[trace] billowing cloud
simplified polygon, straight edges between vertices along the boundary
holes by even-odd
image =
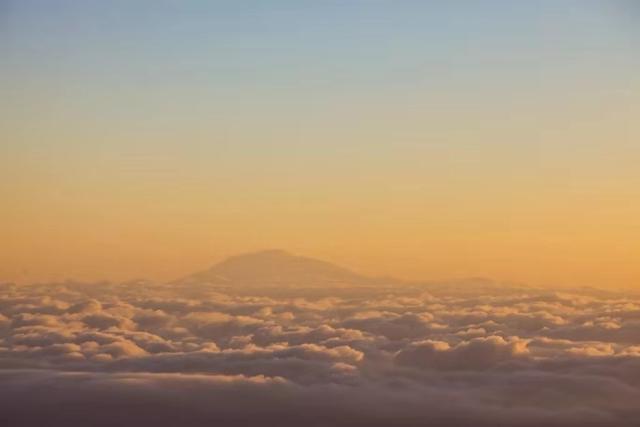
[[[402,365],[419,367],[429,369],[443,370],[470,369],[486,369],[501,363],[521,358],[528,354],[527,341],[511,338],[506,340],[499,336],[490,336],[488,337],[478,337],[452,346],[446,342],[429,340],[412,344],[398,353],[395,358],[396,362]]]
[[[239,289],[191,284],[187,287],[146,282],[138,284],[60,284],[29,286],[0,285],[0,422],[9,425],[211,425],[347,425],[530,426],[632,426],[640,413],[640,297],[584,291],[557,293],[529,288],[515,289],[492,287],[482,292],[458,286],[449,293],[445,287],[395,286],[350,289],[346,287],[290,295],[287,289]]]

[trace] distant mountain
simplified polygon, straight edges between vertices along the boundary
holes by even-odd
[[[249,293],[264,292],[272,295],[276,290],[283,295],[294,296],[299,294],[303,296],[333,294],[339,290],[343,295],[348,290],[358,293],[365,292],[376,293],[407,291],[411,289],[424,289],[435,295],[441,294],[448,295],[476,293],[480,295],[498,292],[519,294],[534,289],[526,285],[503,282],[496,282],[490,279],[476,277],[434,282],[424,281],[407,281],[394,278],[365,276],[343,267],[327,262],[307,257],[294,255],[282,250],[267,250],[230,257],[206,270],[191,275],[170,284],[183,286],[185,290],[196,292],[204,292],[208,290],[223,289],[227,292]]]
[[[364,276],[342,267],[327,262],[306,257],[293,255],[283,250],[267,250],[258,252],[233,256],[219,263],[204,271],[193,274],[179,281],[180,283],[226,285],[233,286],[276,286],[299,287],[332,286],[373,286],[383,283],[389,283],[389,280]]]

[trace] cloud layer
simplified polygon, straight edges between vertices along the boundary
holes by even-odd
[[[333,289],[311,297],[287,296],[286,292],[241,292],[220,287],[165,285],[142,282],[121,284],[52,284],[32,286],[0,285],[0,421],[8,425],[201,425],[218,422],[224,425],[341,425],[538,426],[632,426],[640,413],[640,298],[582,290],[571,293],[491,287],[480,292],[473,286],[426,288],[417,286]]]

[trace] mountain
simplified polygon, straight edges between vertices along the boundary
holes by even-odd
[[[293,255],[283,250],[266,250],[258,252],[233,256],[204,271],[196,273],[180,281],[182,283],[202,284],[206,283],[219,285],[260,287],[277,286],[295,287],[338,286],[374,286],[387,281],[383,279],[367,277],[331,263],[306,257]]]
[[[435,295],[478,294],[507,293],[520,294],[534,289],[522,284],[494,281],[490,279],[476,277],[433,282],[427,281],[407,281],[394,278],[365,276],[343,267],[327,262],[307,257],[294,255],[282,250],[266,250],[230,257],[204,271],[198,272],[169,284],[181,286],[185,292],[199,293],[219,290],[244,294],[263,294],[287,296],[314,296],[338,295],[347,296],[362,293],[408,292],[418,289],[426,290]]]

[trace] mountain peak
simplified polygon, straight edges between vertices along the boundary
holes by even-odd
[[[271,258],[279,258],[283,259],[288,258],[296,258],[296,255],[282,249],[267,249],[263,250],[236,255],[229,257],[220,263],[228,261],[232,259],[256,259],[260,258],[264,259]]]

